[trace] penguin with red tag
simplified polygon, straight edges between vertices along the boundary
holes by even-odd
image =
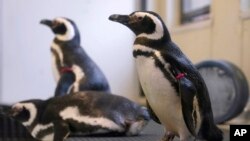
[[[154,12],[144,11],[137,11],[127,15],[121,15],[115,14],[110,16],[109,19],[122,24],[126,26],[134,32],[136,36],[133,47],[133,55],[135,59],[139,80],[141,84],[147,100],[150,106],[162,125],[165,127],[166,131],[163,141],[172,141],[175,136],[179,137],[181,141],[186,141],[190,139],[204,139],[208,141],[222,141],[223,138],[222,131],[215,125],[208,91],[203,79],[196,68],[191,62],[183,53],[177,45],[172,41],[168,30],[160,16]]]
[[[65,94],[69,92],[75,92],[89,90],[102,91],[106,92],[110,92],[109,84],[103,72],[84,50],[81,46],[80,38],[80,34],[78,29],[75,23],[71,19],[59,17],[53,20],[43,19],[40,23],[45,25],[49,27],[55,35],[55,37],[52,43],[51,48],[53,68],[54,73],[55,77],[58,82],[55,93],[55,96],[60,96]]]

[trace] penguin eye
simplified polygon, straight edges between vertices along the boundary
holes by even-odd
[[[137,17],[138,21],[140,21],[144,18],[140,16],[141,17]]]
[[[61,23],[57,21],[53,21],[52,26],[54,28],[60,25]]]

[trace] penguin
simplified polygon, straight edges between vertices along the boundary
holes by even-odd
[[[176,135],[181,141],[186,141],[192,139],[201,139],[209,141],[222,141],[223,137],[222,131],[215,125],[208,91],[203,79],[193,64],[172,40],[169,32],[162,19],[157,13],[149,11],[136,11],[128,15],[124,15],[114,14],[109,17],[109,20],[123,24],[131,30],[136,36],[133,46],[133,55],[135,59],[138,76],[147,100],[153,112],[165,128],[166,131],[162,141],[172,141]]]
[[[63,95],[67,93],[74,92],[89,90],[102,91],[106,92],[110,92],[109,84],[103,72],[98,66],[89,56],[84,50],[81,46],[80,38],[80,34],[78,29],[76,25],[71,19],[59,17],[52,20],[44,19],[40,21],[40,23],[49,27],[55,35],[54,39],[51,46],[52,60],[52,65],[54,73],[55,78],[58,83],[55,92],[55,96],[59,96]]]
[[[17,103],[12,106],[9,112],[9,116],[18,121],[21,122],[35,139],[43,140],[64,141],[70,133],[82,133],[82,135],[95,134],[101,134],[114,133],[123,134],[129,136],[134,136],[140,134],[143,128],[149,121],[150,117],[146,108],[135,103],[124,97],[116,95],[111,94],[107,94],[107,92],[95,91],[83,91],[81,92],[77,92],[73,94],[65,95],[58,97],[53,97],[46,100],[42,100],[36,99],[23,101]]]

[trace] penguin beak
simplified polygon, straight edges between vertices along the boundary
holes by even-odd
[[[52,21],[47,19],[44,19],[40,21],[40,23],[48,26],[51,27],[53,26],[53,22]]]
[[[130,16],[128,15],[122,15],[114,14],[110,16],[109,15],[109,20],[116,22],[118,22],[122,24],[127,25],[130,23]]]

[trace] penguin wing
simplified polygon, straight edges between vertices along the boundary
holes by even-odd
[[[59,80],[57,84],[57,86],[55,90],[55,96],[62,96],[68,93],[71,86],[74,82],[75,80],[75,76],[73,72],[66,72],[62,73]]]
[[[192,83],[191,81],[184,77],[179,80],[178,81],[179,87],[179,91],[181,99],[182,112],[184,120],[188,129],[192,135],[196,136],[196,129],[197,119],[197,115],[199,111],[196,111],[196,105],[193,104],[197,104],[193,101],[195,101],[195,97],[197,93],[196,89]]]
[[[156,123],[161,124],[160,120],[159,119],[154,112],[149,104],[147,100],[146,101],[146,105],[151,119],[155,121]]]
[[[151,119],[155,121],[156,123],[161,124],[160,120],[158,118],[149,104],[148,100],[146,98],[146,104],[148,111],[149,114]],[[145,97],[145,95],[141,85],[141,83],[139,83],[140,91],[140,95]]]
[[[192,135],[196,136],[197,121],[199,114],[197,97],[198,97],[197,92],[196,86],[196,82],[193,81],[189,79],[190,72],[191,73],[193,73],[193,66],[192,64],[178,48],[176,51],[175,49],[175,53],[163,53],[163,56],[165,60],[170,63],[173,75],[174,76],[175,76],[179,73],[187,73],[188,76],[185,76],[177,80],[179,92],[181,99],[182,111],[184,120],[188,129]]]

